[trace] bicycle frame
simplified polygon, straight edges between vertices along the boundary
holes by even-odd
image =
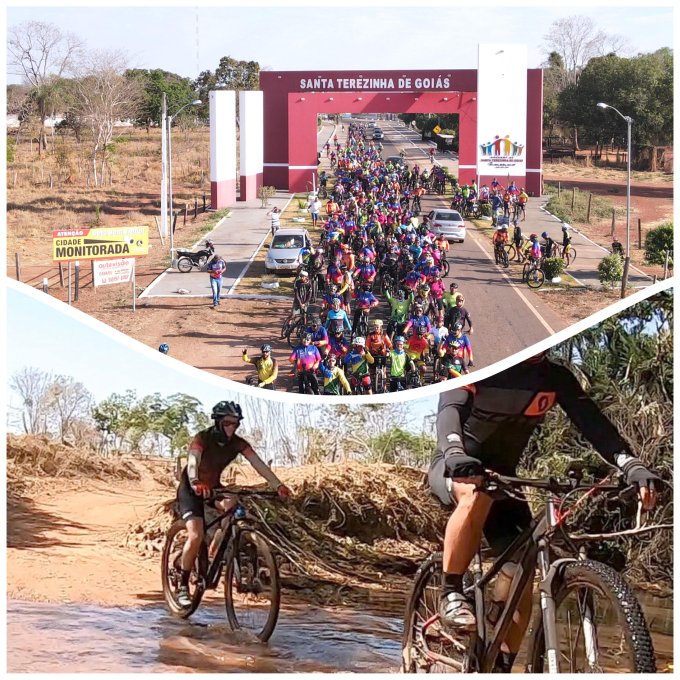
[[[205,585],[206,589],[217,589],[222,572],[224,555],[230,543],[235,536],[236,523],[237,521],[236,515],[241,513],[245,516],[245,507],[238,502],[234,507],[221,514],[215,519],[205,526],[204,533],[207,535],[208,530],[217,524],[221,523],[225,518],[229,517],[229,521],[226,526],[216,553],[213,559],[209,562],[207,574],[205,576]]]

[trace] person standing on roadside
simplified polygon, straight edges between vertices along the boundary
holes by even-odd
[[[272,238],[280,228],[280,223],[281,211],[279,207],[275,207],[266,214],[271,217],[271,232]]]
[[[309,206],[312,219],[312,226],[316,227],[320,216],[320,212],[322,207],[322,204],[316,193],[310,201]]]
[[[214,254],[214,256],[207,266],[206,269],[209,273],[213,299],[212,302],[213,308],[220,304],[220,297],[222,286],[222,278],[223,274],[226,269],[226,264],[219,254]]]

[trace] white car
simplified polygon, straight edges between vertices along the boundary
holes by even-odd
[[[466,228],[464,220],[460,213],[454,210],[446,209],[438,209],[430,212],[428,216],[430,220],[430,227],[432,232],[436,235],[444,235],[447,240],[454,241],[464,242],[466,232]]]
[[[277,230],[274,236],[265,260],[265,269],[268,273],[283,271],[292,272],[296,271],[302,260],[301,251],[306,248],[311,248],[311,240],[306,229],[302,228],[286,228]]]

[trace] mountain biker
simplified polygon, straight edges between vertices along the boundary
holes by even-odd
[[[556,244],[554,240],[548,236],[548,234],[545,230],[541,235],[544,240],[543,250],[545,257],[549,258],[554,256],[554,252]]]
[[[321,362],[321,356],[318,349],[312,343],[312,337],[311,333],[304,333],[301,339],[301,344],[294,348],[289,358],[290,363],[293,364],[297,371],[299,392],[301,394],[305,394],[307,384],[314,394],[319,394],[319,387],[317,378],[315,373]]]
[[[299,272],[299,274],[294,284],[294,290],[293,313],[298,312],[302,313],[303,310],[306,310],[310,302],[311,302],[312,290],[308,272],[304,269]]]
[[[474,367],[472,347],[468,336],[463,334],[463,324],[459,322],[453,326],[452,333],[449,334],[439,348],[439,354],[442,358],[445,364],[451,363],[457,359],[460,363],[463,374],[469,373],[468,367]]]
[[[445,321],[447,327],[453,329],[457,323],[461,323],[464,329],[466,322],[468,326],[468,333],[473,335],[473,328],[470,316],[468,310],[464,307],[465,299],[463,295],[459,294],[456,299],[456,303],[454,307],[449,309],[446,316]]]
[[[332,306],[328,311],[325,324],[327,330],[334,327],[335,322],[339,322],[341,328],[344,327],[349,331],[353,330],[345,310],[341,308],[341,300],[338,298],[334,298],[332,302]]]
[[[334,355],[339,361],[343,360],[350,348],[348,341],[345,338],[343,332],[343,322],[335,320],[331,329],[329,341],[329,356]]]
[[[452,282],[449,287],[449,292],[445,293],[442,297],[442,301],[445,312],[448,312],[448,310],[455,306],[457,298],[463,294],[459,292],[458,283]]]
[[[258,377],[258,387],[271,390],[275,390],[275,382],[278,376],[278,364],[276,359],[271,356],[272,349],[270,344],[266,343],[261,346],[261,356],[252,361],[248,355],[248,350],[244,348],[242,352],[242,360],[247,363],[253,363],[257,371]]]
[[[323,380],[323,395],[342,395],[341,386],[347,394],[351,394],[351,388],[349,383],[342,368],[337,365],[338,357],[332,353],[327,357],[326,364],[322,363],[319,370]]]
[[[385,333],[383,327],[383,321],[380,319],[376,319],[371,322],[371,329],[366,338],[366,348],[374,358],[375,362],[370,368],[371,378],[375,378],[376,367],[385,367],[388,352],[392,350],[392,343],[389,337]]]
[[[572,239],[569,233],[569,225],[563,222],[561,227],[562,235],[562,245],[564,249],[570,244]]]
[[[402,335],[408,318],[408,314],[413,298],[412,292],[407,298],[403,289],[398,289],[396,296],[392,296],[388,290],[384,291],[390,308],[390,319],[388,325],[388,333],[392,338],[395,335]]]
[[[248,442],[235,433],[243,418],[241,406],[232,401],[221,401],[212,408],[213,426],[197,433],[189,446],[187,464],[182,473],[177,493],[180,517],[186,521],[187,540],[184,544],[180,561],[180,585],[177,592],[177,601],[182,608],[192,607],[192,601],[189,591],[190,574],[203,541],[204,531],[204,500],[209,498],[212,490],[219,485],[222,472],[240,453],[283,499],[290,495],[290,491],[257,454]],[[235,497],[214,501],[214,505],[220,512],[226,512],[236,504]]]
[[[409,371],[415,370],[415,365],[410,357],[404,349],[405,339],[402,335],[396,335],[394,342],[394,349],[389,352],[390,366],[390,378],[389,391],[394,392],[406,390],[407,386],[406,376]]]
[[[346,355],[343,362],[350,377],[350,384],[355,388],[359,383],[363,385],[364,389],[367,394],[372,394],[371,383],[369,372],[369,365],[374,363],[373,356],[366,349],[365,342],[365,338],[361,337],[354,338],[351,351]]]
[[[540,262],[542,254],[540,245],[538,241],[538,237],[535,233],[531,233],[529,239],[529,243],[526,250],[526,255],[528,259],[536,263]]]
[[[418,324],[415,331],[408,337],[405,344],[405,350],[420,372],[422,377],[424,377],[426,366],[426,361],[430,351],[430,344],[428,338],[428,330],[424,324]]]
[[[170,349],[168,344],[167,343],[163,343],[159,346],[158,351],[164,354],[168,354]]]
[[[508,242],[508,227],[504,224],[494,232],[492,239],[494,247],[494,251],[502,251]],[[495,252],[496,256],[496,261],[498,262],[500,256]]]
[[[622,470],[627,484],[637,486],[644,511],[655,506],[659,478],[644,466],[599,407],[584,392],[579,382],[569,369],[548,359],[545,352],[472,385],[442,393],[437,414],[437,446],[428,475],[431,492],[446,506],[455,508],[446,528],[444,542],[442,589],[439,612],[444,626],[469,630],[475,626],[475,616],[469,603],[462,593],[462,578],[480,542],[482,530],[495,555],[500,555],[530,523],[532,519],[528,504],[524,499],[508,498],[493,502],[489,496],[477,491],[486,468],[511,477],[531,436],[551,408],[558,404],[605,461]],[[531,580],[517,607],[516,617],[507,634],[497,661],[497,670],[509,673],[521,642],[530,616],[532,595]],[[505,600],[516,565],[505,563],[491,600],[501,605]]]
[[[356,332],[361,314],[363,311],[368,315],[371,309],[378,306],[379,302],[370,289],[370,284],[366,284],[361,287],[361,289],[355,293],[356,305],[352,327],[353,332]]]
[[[325,357],[328,352],[329,336],[325,327],[321,325],[320,317],[315,316],[310,319],[310,325],[303,331],[312,335],[312,344],[317,347],[322,358]]]

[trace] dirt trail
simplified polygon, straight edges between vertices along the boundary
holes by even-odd
[[[52,491],[45,495],[38,494],[32,502],[22,498],[8,502],[8,598],[58,602],[83,601],[107,605],[130,605],[158,599],[160,582],[158,563],[152,560],[142,560],[119,546],[131,524],[149,517],[160,503],[168,497],[168,487],[161,484],[142,466],[136,466],[142,475],[140,481],[93,482],[87,486],[55,480]]]

